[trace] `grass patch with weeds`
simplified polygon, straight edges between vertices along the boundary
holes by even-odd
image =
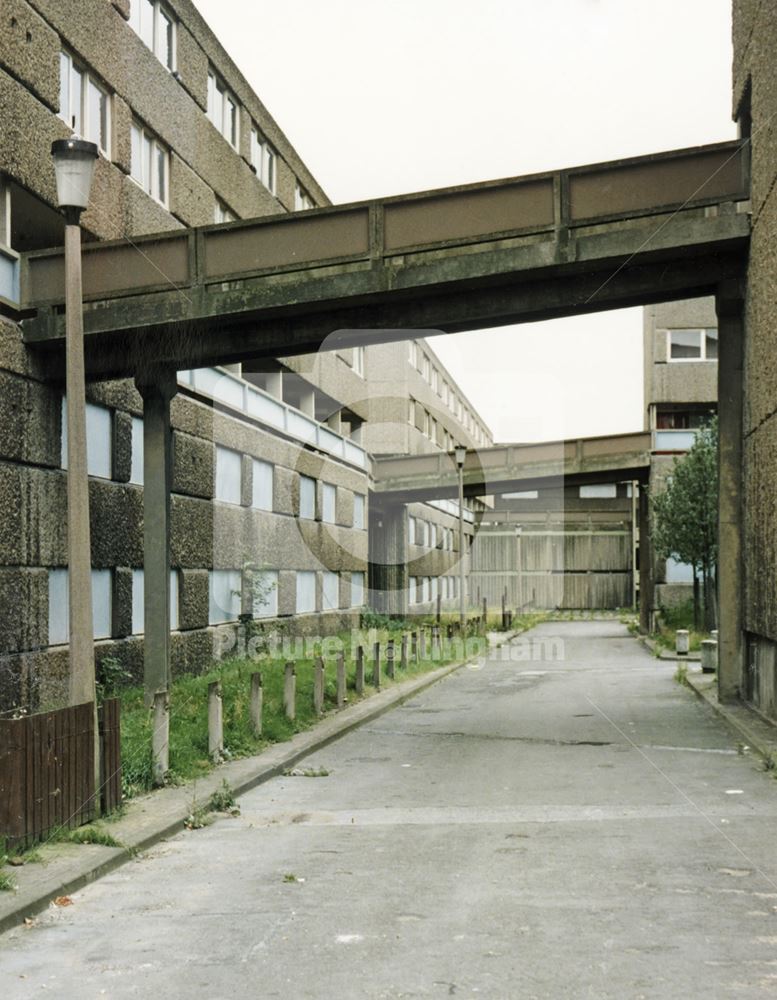
[[[16,884],[13,878],[7,873],[0,871],[0,891],[15,891],[16,887]]]

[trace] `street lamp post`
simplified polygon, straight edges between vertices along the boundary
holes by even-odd
[[[98,150],[96,144],[75,137],[53,142],[51,150],[56,176],[58,204],[65,217],[65,286],[67,433],[67,491],[70,705],[95,702],[95,674],[92,609],[91,566],[85,400],[85,374],[83,336],[80,215],[87,205]]]
[[[465,627],[465,579],[464,556],[464,517],[463,494],[463,472],[466,455],[466,447],[455,447],[455,459],[458,471],[459,534],[459,599],[460,627],[463,635]]]

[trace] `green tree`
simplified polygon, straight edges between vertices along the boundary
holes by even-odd
[[[700,628],[700,614],[699,575],[702,581],[705,630],[716,628],[717,616],[716,587],[718,533],[718,435],[717,416],[697,434],[695,443],[686,455],[675,460],[674,468],[664,490],[651,495],[651,531],[654,550],[659,558],[672,558],[679,562],[690,564],[694,570],[694,626]]]

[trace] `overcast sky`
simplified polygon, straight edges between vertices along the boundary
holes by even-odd
[[[730,107],[730,0],[411,0],[195,0],[196,5],[334,203],[509,176],[734,138]],[[434,338],[433,346],[500,440],[530,440],[622,432],[642,427],[641,309]]]

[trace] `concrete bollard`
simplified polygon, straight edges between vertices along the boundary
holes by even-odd
[[[718,644],[716,640],[712,639],[708,639],[701,642],[701,667],[703,673],[716,673],[718,662]]]
[[[413,631],[411,635],[411,656],[414,662],[417,664],[419,659],[418,652],[418,631]]]
[[[296,674],[294,662],[286,662],[284,670],[284,709],[286,717],[292,721],[296,718]]]
[[[208,749],[209,755],[214,763],[218,763],[221,759],[223,754],[223,705],[220,681],[213,681],[208,686]]]
[[[262,732],[263,688],[262,674],[259,670],[251,674],[250,703],[250,718],[252,731],[255,736],[261,736]]]
[[[436,624],[432,629],[432,658],[435,660],[440,658],[440,627]]]
[[[441,602],[442,598],[440,593],[438,593],[436,599],[436,620],[438,627],[441,620]]]
[[[359,645],[356,652],[355,675],[355,692],[360,695],[364,692],[365,681],[364,652],[363,646]]]
[[[485,630],[487,627],[487,616],[488,612],[487,607],[487,600],[484,596],[482,603],[482,614],[483,618],[484,628]]]
[[[395,659],[394,640],[388,640],[387,646],[386,663],[386,675],[391,679],[393,679],[395,675]]]
[[[403,633],[401,638],[400,651],[400,670],[407,670],[408,666],[408,639],[407,634]]]
[[[687,655],[689,651],[689,631],[687,630],[681,629],[676,631],[676,653],[679,655]]]
[[[319,716],[323,714],[324,704],[325,672],[325,668],[323,658],[319,656],[315,658],[314,665],[313,704],[315,714]]]
[[[380,647],[380,643],[376,642],[374,646],[372,684],[376,690],[380,690],[381,676],[381,667],[380,660],[381,654]]]
[[[419,636],[418,655],[421,661],[426,659],[426,634],[423,628],[420,631]]]
[[[343,653],[339,653],[336,662],[337,707],[342,708],[346,701],[346,680],[345,659]]]

